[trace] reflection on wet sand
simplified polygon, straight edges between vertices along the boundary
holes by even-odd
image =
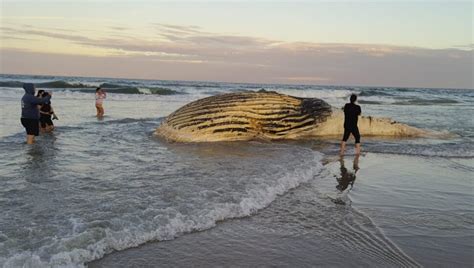
[[[336,204],[345,205],[350,202],[347,195],[353,187],[356,179],[356,174],[359,169],[359,155],[355,155],[353,162],[353,170],[350,171],[345,167],[344,158],[342,155],[339,160],[340,164],[340,176],[335,176],[338,184],[336,187],[339,191],[339,196],[332,201]]]
[[[339,160],[340,164],[340,169],[341,175],[340,177],[336,177],[337,179],[338,185],[335,187],[342,192],[345,191],[350,185],[350,190],[352,189],[356,178],[356,173],[359,169],[358,162],[359,164],[359,155],[356,155],[353,162],[353,173],[352,171],[348,171],[344,163],[344,158],[342,155]]]

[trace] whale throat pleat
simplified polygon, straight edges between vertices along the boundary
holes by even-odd
[[[233,93],[214,96],[198,100],[187,104],[168,116],[157,131],[158,134],[179,141],[207,141],[230,140],[246,140],[257,138],[277,139],[294,138],[304,135],[306,131],[311,131],[318,123],[324,122],[331,113],[331,107],[324,101],[317,99],[308,99],[298,98],[272,92],[246,92],[244,93]]]

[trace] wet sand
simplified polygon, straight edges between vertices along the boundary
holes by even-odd
[[[462,159],[430,158],[410,156],[367,153],[360,158],[355,173],[353,156],[345,156],[343,166],[336,156],[326,158],[326,168],[310,182],[303,184],[278,198],[268,207],[249,217],[221,222],[214,228],[201,232],[190,233],[174,240],[148,243],[139,247],[110,254],[99,260],[89,263],[89,267],[145,267],[222,266],[241,267],[270,266],[285,267],[289,266],[304,267],[320,266],[343,267],[351,266],[378,267],[422,266],[431,267],[472,267],[474,244],[474,216],[471,176],[474,168],[470,160]]]

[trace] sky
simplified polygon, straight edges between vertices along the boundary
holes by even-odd
[[[360,0],[344,1],[185,1],[61,0],[51,1],[1,0],[0,37],[0,73],[106,77],[148,79],[300,84],[384,86],[451,88],[473,88],[473,1],[364,1]]]

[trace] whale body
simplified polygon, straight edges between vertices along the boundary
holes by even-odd
[[[187,104],[169,115],[156,130],[155,134],[171,141],[182,142],[199,142],[236,141],[260,139],[274,140],[295,139],[306,139],[327,136],[342,135],[343,131],[344,114],[341,110],[333,108],[323,100],[315,98],[302,98],[271,92],[258,92],[230,93],[204,98]],[[359,129],[362,136],[379,136],[414,137],[427,135],[426,131],[384,118],[376,118],[368,116],[360,116],[358,123]]]

